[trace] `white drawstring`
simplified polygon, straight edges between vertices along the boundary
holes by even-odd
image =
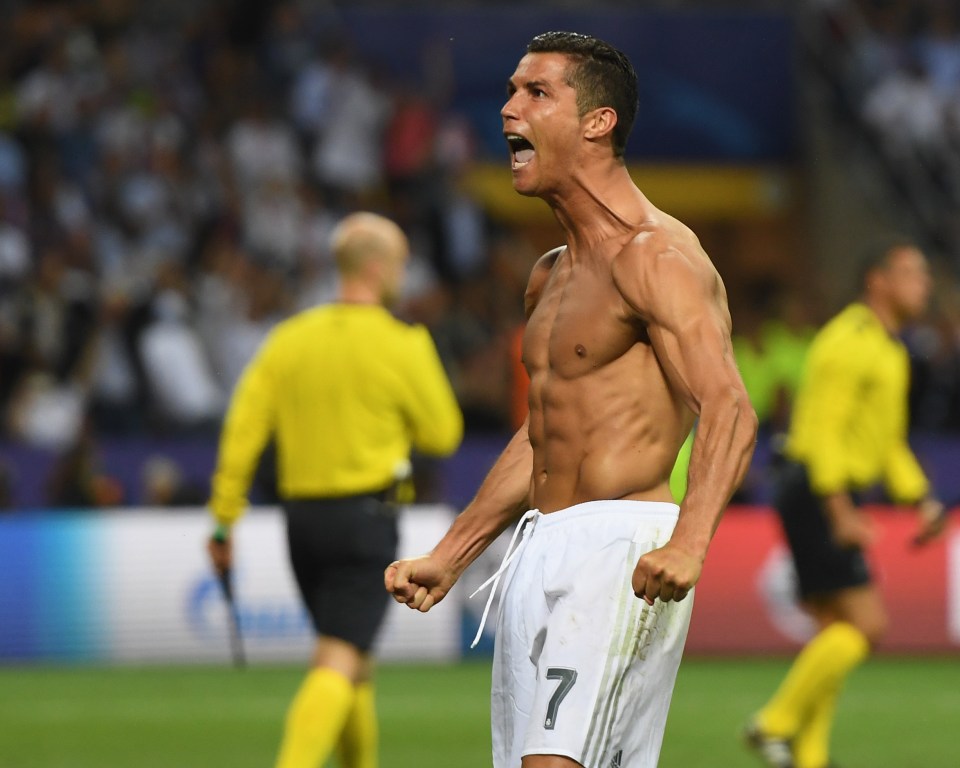
[[[492,583],[492,587],[482,614],[479,627],[475,637],[470,646],[471,649],[475,647],[479,641],[500,579],[510,563],[521,550],[526,542],[529,534],[533,529],[535,522],[531,525],[529,530],[525,530],[522,539],[515,549],[513,548],[517,538],[527,521],[534,520],[541,515],[536,509],[525,512],[515,528],[501,564],[496,572],[478,587],[469,597],[472,598],[478,593]]]

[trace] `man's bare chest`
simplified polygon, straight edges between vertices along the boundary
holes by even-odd
[[[643,323],[629,312],[610,276],[577,273],[572,270],[559,270],[548,280],[536,306],[529,319],[524,339],[524,360],[530,372],[545,371],[565,377],[575,377],[599,369],[621,358],[637,343],[647,341]]]

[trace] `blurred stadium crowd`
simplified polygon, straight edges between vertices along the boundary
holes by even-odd
[[[960,294],[957,287],[957,268],[960,263],[960,139],[960,4],[954,0],[846,0],[826,3],[820,20],[827,28],[827,45],[821,49],[840,115],[853,127],[860,151],[870,153],[897,194],[901,210],[933,257],[939,256],[935,310],[929,322],[911,330],[907,339],[913,355],[912,425],[918,430],[960,432]]]
[[[494,231],[479,207],[456,189],[457,172],[472,159],[472,139],[467,121],[444,111],[443,83],[416,89],[364,66],[322,13],[312,16],[293,3],[277,4],[268,16],[238,19],[211,7],[208,12],[156,19],[146,3],[45,3],[20,5],[0,33],[0,355],[3,371],[0,399],[7,438],[62,449],[75,443],[87,424],[95,433],[122,434],[138,431],[215,432],[228,395],[245,363],[273,324],[293,311],[332,298],[335,289],[326,239],[342,213],[361,207],[381,209],[405,225],[414,243],[416,260],[401,313],[432,328],[476,421],[498,420],[504,382],[490,382],[505,366],[488,358],[507,356],[501,335],[517,322],[527,254],[516,263],[509,233]]]
[[[954,214],[960,202],[960,5],[950,0],[911,2],[904,0],[864,0],[834,4],[827,17],[832,27],[833,44],[831,68],[842,97],[854,117],[863,124],[874,150],[885,164],[892,180],[908,200],[919,223],[928,228],[938,244],[956,251],[960,241],[960,227]]]
[[[343,213],[367,206],[393,216],[408,231],[415,251],[412,273],[399,313],[432,329],[472,431],[509,431],[523,386],[516,353],[526,275],[538,253],[520,231],[493,220],[458,182],[478,156],[471,121],[451,108],[450,74],[438,65],[430,82],[408,82],[363,61],[321,3],[238,3],[158,4],[103,0],[7,4],[0,40],[0,441],[50,449],[65,457],[51,486],[50,503],[122,501],[117,492],[77,492],[93,440],[113,435],[215,436],[231,389],[259,343],[280,318],[333,297],[335,289],[326,238]],[[960,2],[859,0],[816,4],[831,34],[838,92],[872,131],[889,161],[923,165],[956,211],[960,186]],[[756,300],[736,311],[736,353],[760,414],[773,432],[783,425],[816,316],[788,286],[759,282],[742,291]],[[914,425],[932,431],[960,431],[960,298],[953,273],[942,275],[938,314],[910,337],[916,360]],[[156,466],[158,478],[176,474],[175,466]],[[944,225],[938,247],[951,243]],[[956,216],[940,216],[956,229]]]

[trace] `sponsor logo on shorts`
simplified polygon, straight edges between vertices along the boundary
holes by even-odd
[[[621,749],[616,752],[613,756],[609,764],[609,768],[622,768],[621,762],[623,753]]]

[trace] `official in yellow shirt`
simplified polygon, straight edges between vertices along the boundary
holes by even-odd
[[[866,657],[887,626],[887,612],[871,579],[864,553],[873,536],[869,518],[856,506],[857,493],[881,482],[896,502],[918,504],[920,515],[917,543],[924,543],[944,529],[943,507],[929,495],[929,484],[907,442],[910,359],[898,335],[904,326],[924,313],[932,285],[927,262],[920,250],[908,242],[892,241],[875,250],[864,267],[862,300],[851,304],[822,328],[810,346],[785,445],[785,461],[779,471],[775,503],[795,563],[801,600],[819,626],[819,633],[804,647],[775,695],[754,717],[745,732],[746,742],[768,765],[777,768],[826,768],[830,765],[829,738],[837,696],[847,675]]]
[[[371,648],[390,599],[383,587],[383,570],[397,555],[396,491],[409,482],[411,450],[442,457],[454,453],[463,437],[463,417],[428,330],[400,322],[388,311],[400,290],[409,253],[408,241],[396,223],[365,211],[345,217],[333,234],[332,245],[341,283],[337,302],[303,312],[276,326],[246,369],[235,390],[223,428],[209,506],[217,526],[209,548],[214,567],[222,573],[232,561],[230,529],[246,508],[250,481],[267,440],[272,436],[277,444],[279,490],[285,512],[291,565],[318,636],[311,670],[289,708],[276,768],[317,768],[336,750],[344,768],[375,768],[378,746],[372,683]]]

